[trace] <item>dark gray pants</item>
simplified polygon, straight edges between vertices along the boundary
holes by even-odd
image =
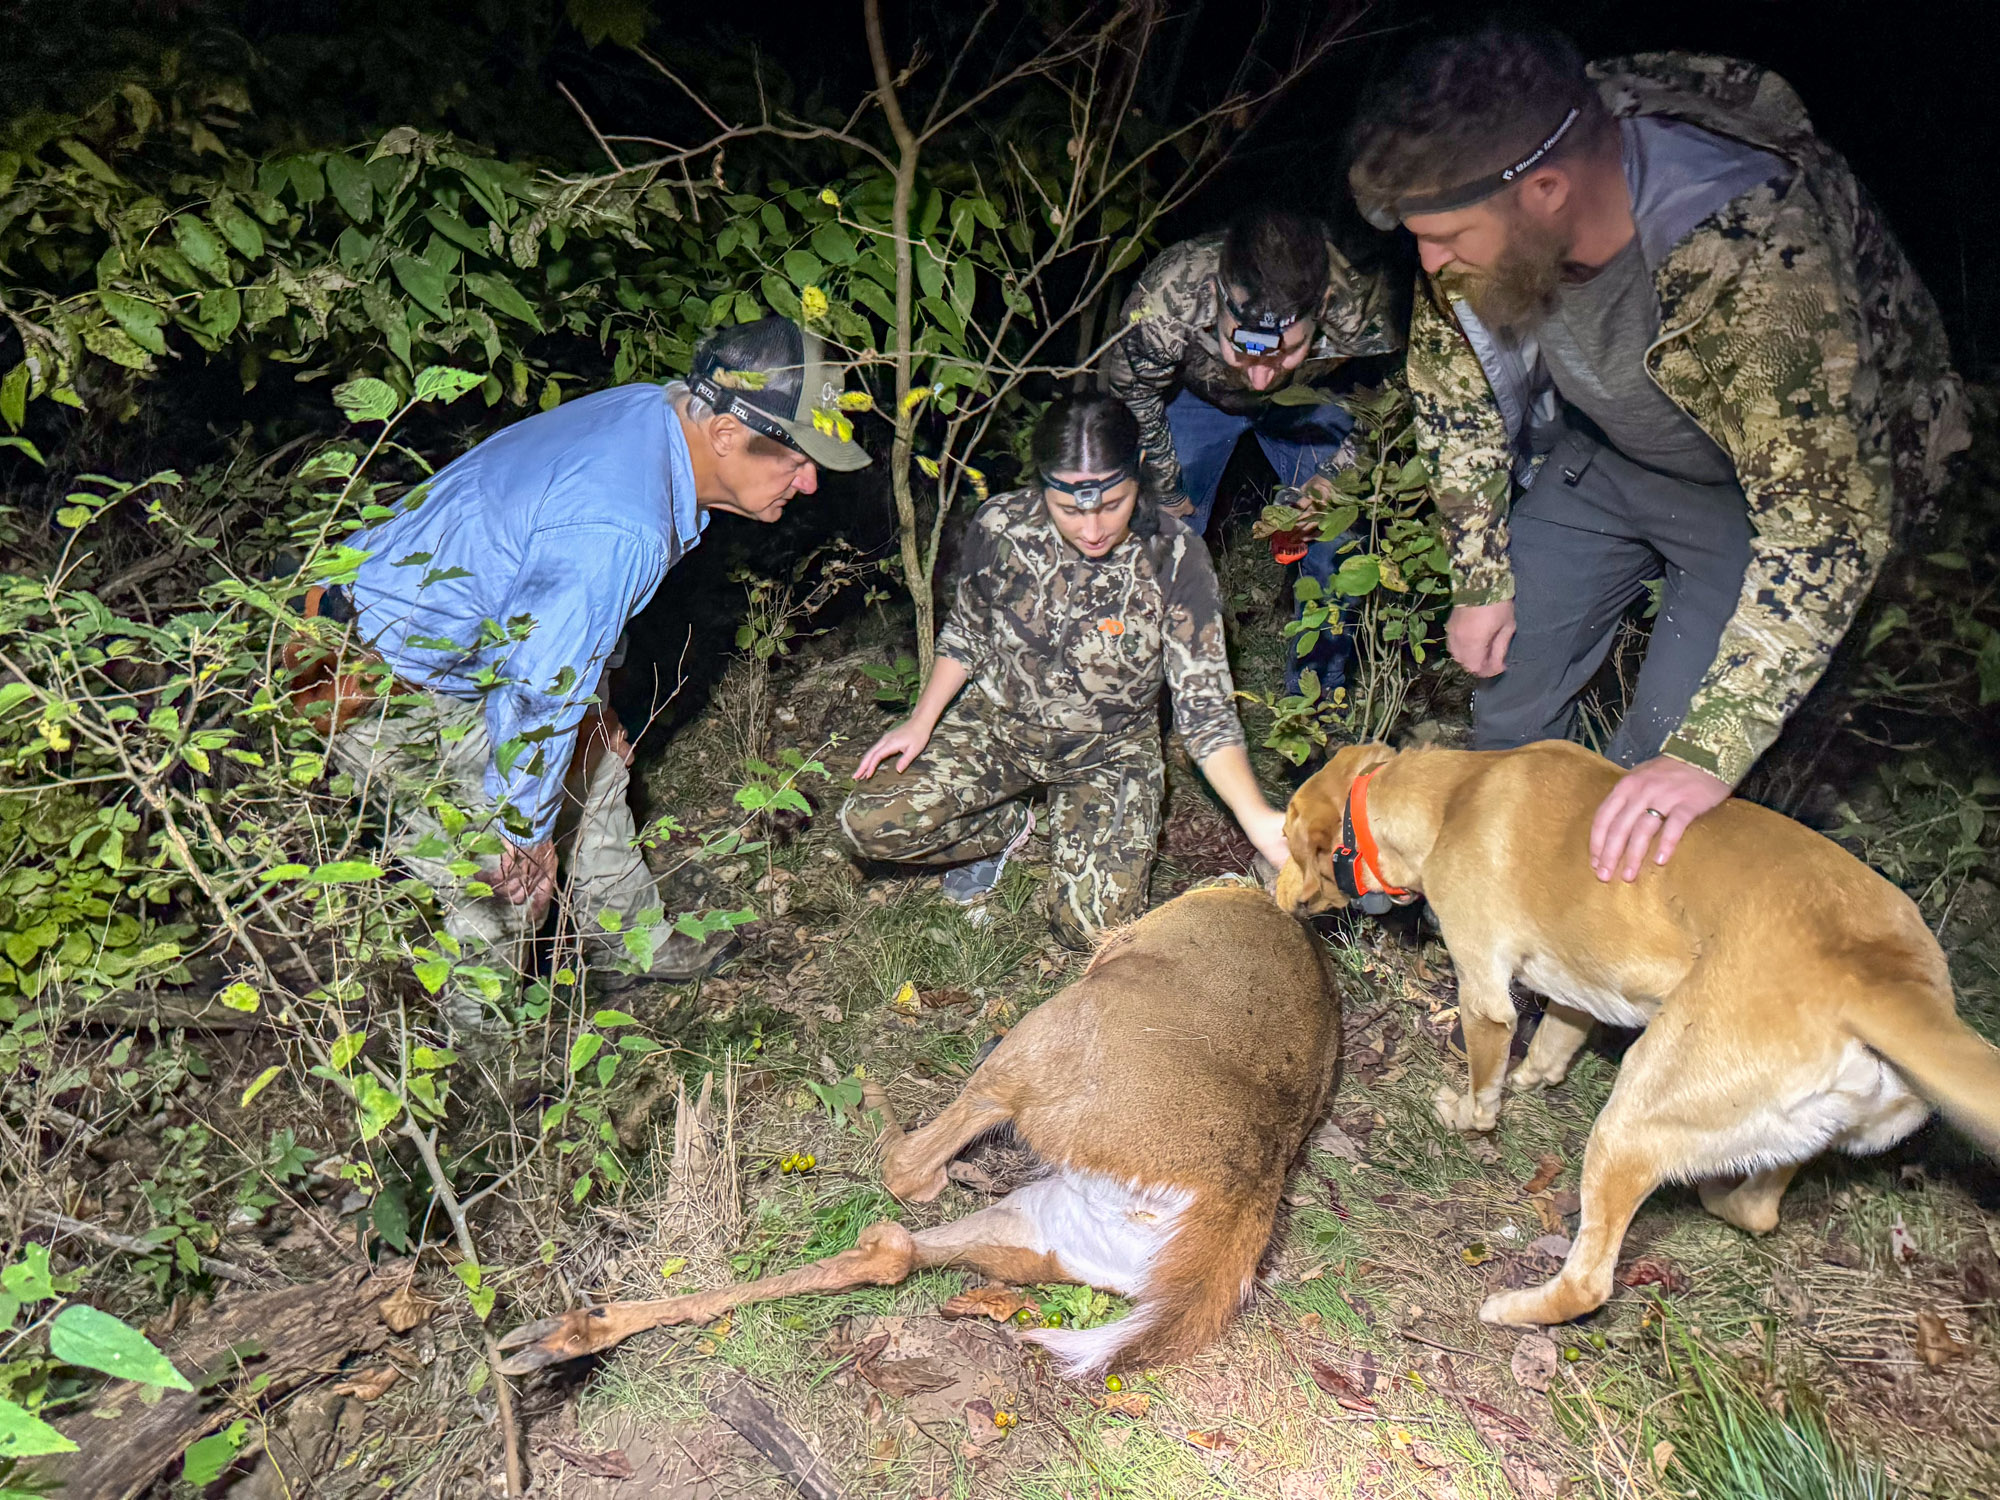
[[[1516,500],[1510,517],[1510,558],[1516,586],[1516,630],[1502,675],[1480,684],[1474,697],[1474,749],[1502,749],[1572,734],[1579,698],[1615,642],[1617,623],[1653,579],[1665,578],[1661,604],[1625,718],[1605,753],[1628,767],[1655,755],[1683,719],[1695,689],[1714,660],[1722,629],[1736,609],[1749,557],[1751,534],[1745,497],[1736,484],[1700,485],[1645,469],[1589,436],[1572,430],[1557,441],[1530,489]]]

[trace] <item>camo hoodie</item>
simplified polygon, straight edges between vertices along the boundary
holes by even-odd
[[[1131,535],[1103,559],[1087,559],[1063,538],[1048,514],[1039,489],[998,494],[980,507],[967,531],[960,580],[936,649],[966,667],[971,690],[1006,712],[1047,728],[1087,734],[1117,734],[1152,725],[1163,684],[1171,688],[1175,721],[1194,760],[1246,741],[1234,705],[1217,581],[1205,545],[1175,518],[1162,515],[1156,536]]]
[[[1245,416],[1275,403],[1317,404],[1329,399],[1310,390],[1350,358],[1389,353],[1401,347],[1388,288],[1380,276],[1358,270],[1328,241],[1328,283],[1320,305],[1312,346],[1302,363],[1268,391],[1256,392],[1222,358],[1216,330],[1219,307],[1217,281],[1225,233],[1217,231],[1180,242],[1163,251],[1143,272],[1124,306],[1125,334],[1105,352],[1102,388],[1128,405],[1140,422],[1144,477],[1151,492],[1168,500],[1182,493],[1182,473],[1166,416],[1167,403],[1179,388],[1224,411]]]
[[[1730,455],[1748,502],[1754,544],[1740,599],[1686,717],[1663,751],[1736,784],[1820,675],[1879,571],[1897,523],[1916,514],[1942,485],[1947,459],[1969,442],[1962,393],[1935,305],[1849,165],[1814,134],[1801,100],[1778,75],[1744,62],[1679,54],[1649,54],[1591,65],[1590,71],[1614,117],[1665,116],[1778,155],[1792,172],[1744,192],[1669,242],[1647,248],[1662,325],[1646,364],[1659,387]],[[1510,484],[1533,473],[1525,439],[1547,378],[1480,325],[1446,274],[1417,296],[1407,363],[1421,446],[1431,464],[1453,558],[1454,602],[1474,605],[1512,598],[1507,523]]]

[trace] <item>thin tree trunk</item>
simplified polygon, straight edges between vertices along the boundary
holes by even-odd
[[[898,151],[891,219],[895,258],[894,436],[890,474],[898,524],[902,572],[916,615],[917,655],[920,675],[927,678],[934,661],[935,609],[931,576],[936,554],[924,558],[911,473],[916,413],[908,398],[912,383],[912,312],[914,281],[911,208],[921,144],[902,113],[883,35],[879,0],[864,0],[864,26],[880,102]]]

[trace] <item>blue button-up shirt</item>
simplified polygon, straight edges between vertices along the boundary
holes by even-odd
[[[482,701],[492,747],[484,788],[496,803],[511,803],[533,826],[523,845],[546,839],[554,822],[578,724],[627,621],[649,600],[667,571],[698,541],[709,517],[696,506],[694,477],[682,428],[662,385],[632,384],[582,397],[504,429],[447,466],[402,512],[350,539],[369,554],[351,589],[360,632],[402,677],[446,695]]]

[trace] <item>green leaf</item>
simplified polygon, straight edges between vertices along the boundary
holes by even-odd
[[[297,879],[309,874],[309,868],[302,864],[288,863],[272,867],[261,874],[260,879],[266,883],[281,880]]]
[[[316,161],[312,157],[302,155],[290,158],[286,166],[296,201],[302,207],[310,207],[318,203],[326,194],[326,178]]]
[[[607,1009],[596,1012],[592,1018],[592,1024],[599,1027],[607,1027],[628,1026],[640,1024],[636,1018],[622,1011],[613,1009]]]
[[[283,1065],[272,1065],[263,1070],[243,1093],[239,1101],[239,1107],[246,1107],[283,1072]]]
[[[395,389],[382,380],[372,377],[360,377],[337,386],[333,393],[334,402],[348,419],[355,422],[387,421],[396,411],[401,403]]]
[[[382,868],[370,862],[350,860],[325,863],[315,868],[307,878],[313,883],[325,885],[355,883],[378,879],[386,873]]]
[[[853,238],[846,228],[837,222],[830,220],[819,225],[812,235],[812,247],[825,262],[835,265],[850,265],[857,259],[857,250]]]
[[[1380,564],[1373,556],[1356,556],[1345,559],[1331,581],[1333,588],[1344,595],[1355,596],[1364,595],[1376,588],[1380,580]]]
[[[378,1193],[371,1207],[370,1219],[375,1230],[385,1243],[400,1253],[407,1252],[411,1225],[409,1207],[403,1192],[396,1186],[385,1186]]]
[[[30,368],[24,360],[15,366],[0,383],[0,419],[4,419],[11,430],[18,430],[24,420],[30,384]]]
[[[24,437],[9,435],[0,437],[0,448],[10,448],[20,450],[39,465],[46,466],[46,461],[36,445]]]
[[[372,205],[372,184],[363,165],[343,153],[329,153],[324,162],[325,177],[340,208],[354,223],[365,223],[370,217]]]
[[[222,240],[204,221],[189,212],[175,216],[173,227],[176,246],[190,264],[215,280],[226,284],[231,280],[228,256]]]
[[[643,42],[650,17],[646,0],[567,0],[566,13],[568,20],[582,35],[587,44],[593,47],[606,40],[628,49],[637,49]]]
[[[0,1398],[0,1461],[50,1454],[77,1452],[77,1445],[57,1430],[13,1401]]]
[[[94,1370],[145,1385],[192,1392],[193,1387],[145,1336],[116,1317],[81,1303],[66,1307],[50,1325],[49,1342],[51,1355],[65,1364]]]
[[[183,1456],[183,1481],[198,1488],[213,1483],[229,1467],[243,1447],[248,1424],[246,1419],[239,1418],[224,1429],[200,1439],[189,1446]]]
[[[201,296],[198,306],[198,320],[204,333],[218,342],[228,339],[240,324],[243,310],[243,297],[232,287],[210,289]]]
[[[265,244],[259,224],[233,202],[218,202],[211,211],[210,218],[231,247],[246,259],[255,259],[263,254]]]
[[[56,143],[59,149],[92,176],[105,183],[114,186],[122,185],[120,178],[95,152],[81,142],[73,139],[63,139]]]
[[[413,971],[428,993],[435,995],[440,991],[451,971],[451,964],[446,960],[441,958],[417,963]]]
[[[497,311],[540,332],[543,328],[533,308],[517,288],[503,277],[483,272],[467,272],[462,279],[468,290]]]
[[[347,1069],[364,1048],[368,1035],[364,1032],[346,1033],[336,1039],[330,1050],[330,1061],[334,1069],[342,1071]]]
[[[594,1033],[587,1032],[578,1036],[572,1046],[569,1056],[568,1070],[573,1076],[593,1059],[604,1045],[604,1038]]]
[[[396,1094],[382,1086],[371,1076],[364,1074],[354,1080],[355,1096],[360,1115],[360,1130],[363,1140],[373,1140],[400,1116],[404,1107],[403,1101]]]
[[[444,319],[450,316],[449,294],[455,279],[420,257],[398,254],[391,257],[391,268],[397,281],[412,299],[434,315]]]
[[[419,372],[415,384],[415,399],[419,401],[440,400],[449,403],[478,386],[485,377],[479,374],[448,366],[430,366]]]
[[[160,330],[164,315],[161,309],[132,296],[108,290],[98,292],[98,301],[132,340],[153,354],[163,354],[167,351],[164,338]]]
[[[781,262],[786,276],[799,287],[819,284],[824,275],[825,267],[819,257],[806,250],[795,249],[786,252]]]
[[[248,983],[238,981],[227,986],[216,997],[224,1007],[243,1013],[254,1013],[260,1008],[260,993]]]

